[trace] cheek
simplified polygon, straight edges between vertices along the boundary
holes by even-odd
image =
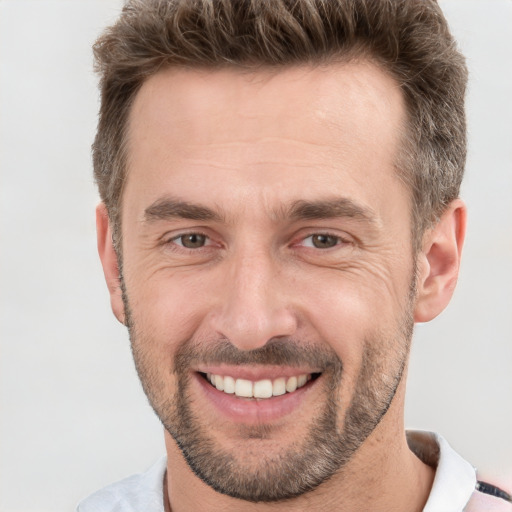
[[[369,333],[377,329],[385,331],[392,329],[408,303],[410,281],[405,275],[395,275],[383,270],[379,272],[375,267],[368,269],[356,267],[339,270],[330,270],[300,277],[294,280],[295,286],[295,293],[303,303],[303,309],[315,319],[315,325],[320,332],[325,328],[343,337],[361,338],[364,333]]]
[[[410,279],[404,274],[392,276],[384,272],[367,272],[360,268],[338,272],[330,270],[312,280],[304,277],[295,280],[295,293],[301,302],[299,306],[309,325],[313,328],[317,338],[331,347],[343,362],[345,378],[352,382],[356,377],[361,366],[365,344],[375,345],[378,349],[388,353],[397,350],[402,341],[402,327],[405,315],[409,305],[409,295]]]
[[[205,302],[205,285],[190,272],[173,273],[168,271],[160,271],[148,276],[148,272],[133,273],[143,278],[126,279],[126,288],[131,312],[132,322],[136,328],[153,347],[155,351],[160,351],[162,357],[171,356],[182,344],[187,342],[196,332],[201,320],[208,308]]]
[[[160,410],[169,410],[168,400],[176,394],[178,387],[178,376],[175,371],[176,363],[176,355],[180,348],[194,336],[199,322],[199,299],[201,295],[191,287],[179,280],[160,277],[138,281],[133,279],[127,282],[126,289],[130,307],[132,332],[131,339],[135,363],[144,389],[154,407]]]

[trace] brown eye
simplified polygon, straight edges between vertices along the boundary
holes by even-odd
[[[206,243],[207,236],[197,233],[192,233],[188,234],[182,235],[175,239],[175,241],[178,245],[182,245],[183,247],[191,249],[195,249],[203,247]]]
[[[339,241],[339,238],[335,236],[324,234],[311,235],[311,242],[314,247],[320,249],[325,249],[333,247],[337,245]]]

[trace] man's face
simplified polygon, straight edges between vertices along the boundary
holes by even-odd
[[[144,84],[133,105],[128,140],[128,167],[122,207],[122,244],[124,304],[137,369],[151,404],[182,451],[193,472],[218,491],[248,500],[267,501],[292,497],[314,488],[344,466],[375,428],[391,404],[406,364],[412,325],[414,263],[411,251],[410,196],[394,169],[405,113],[402,95],[393,80],[368,62],[245,74],[233,70],[211,71],[171,70],[158,73]]]

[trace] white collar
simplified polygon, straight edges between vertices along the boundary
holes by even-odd
[[[476,485],[476,471],[474,467],[460,456],[453,449],[443,437],[435,433],[416,431],[407,431],[407,437],[410,449],[424,462],[433,467],[436,471],[432,488],[423,512],[461,512],[470,499]]]

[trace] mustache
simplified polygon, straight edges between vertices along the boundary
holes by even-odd
[[[248,351],[240,350],[225,338],[194,344],[190,342],[184,343],[176,353],[174,373],[182,373],[199,364],[205,364],[218,365],[222,364],[235,365],[266,365],[300,367],[313,367],[323,371],[335,369],[341,370],[342,362],[336,353],[329,347],[309,343],[286,337],[279,337],[268,341],[264,346]]]

